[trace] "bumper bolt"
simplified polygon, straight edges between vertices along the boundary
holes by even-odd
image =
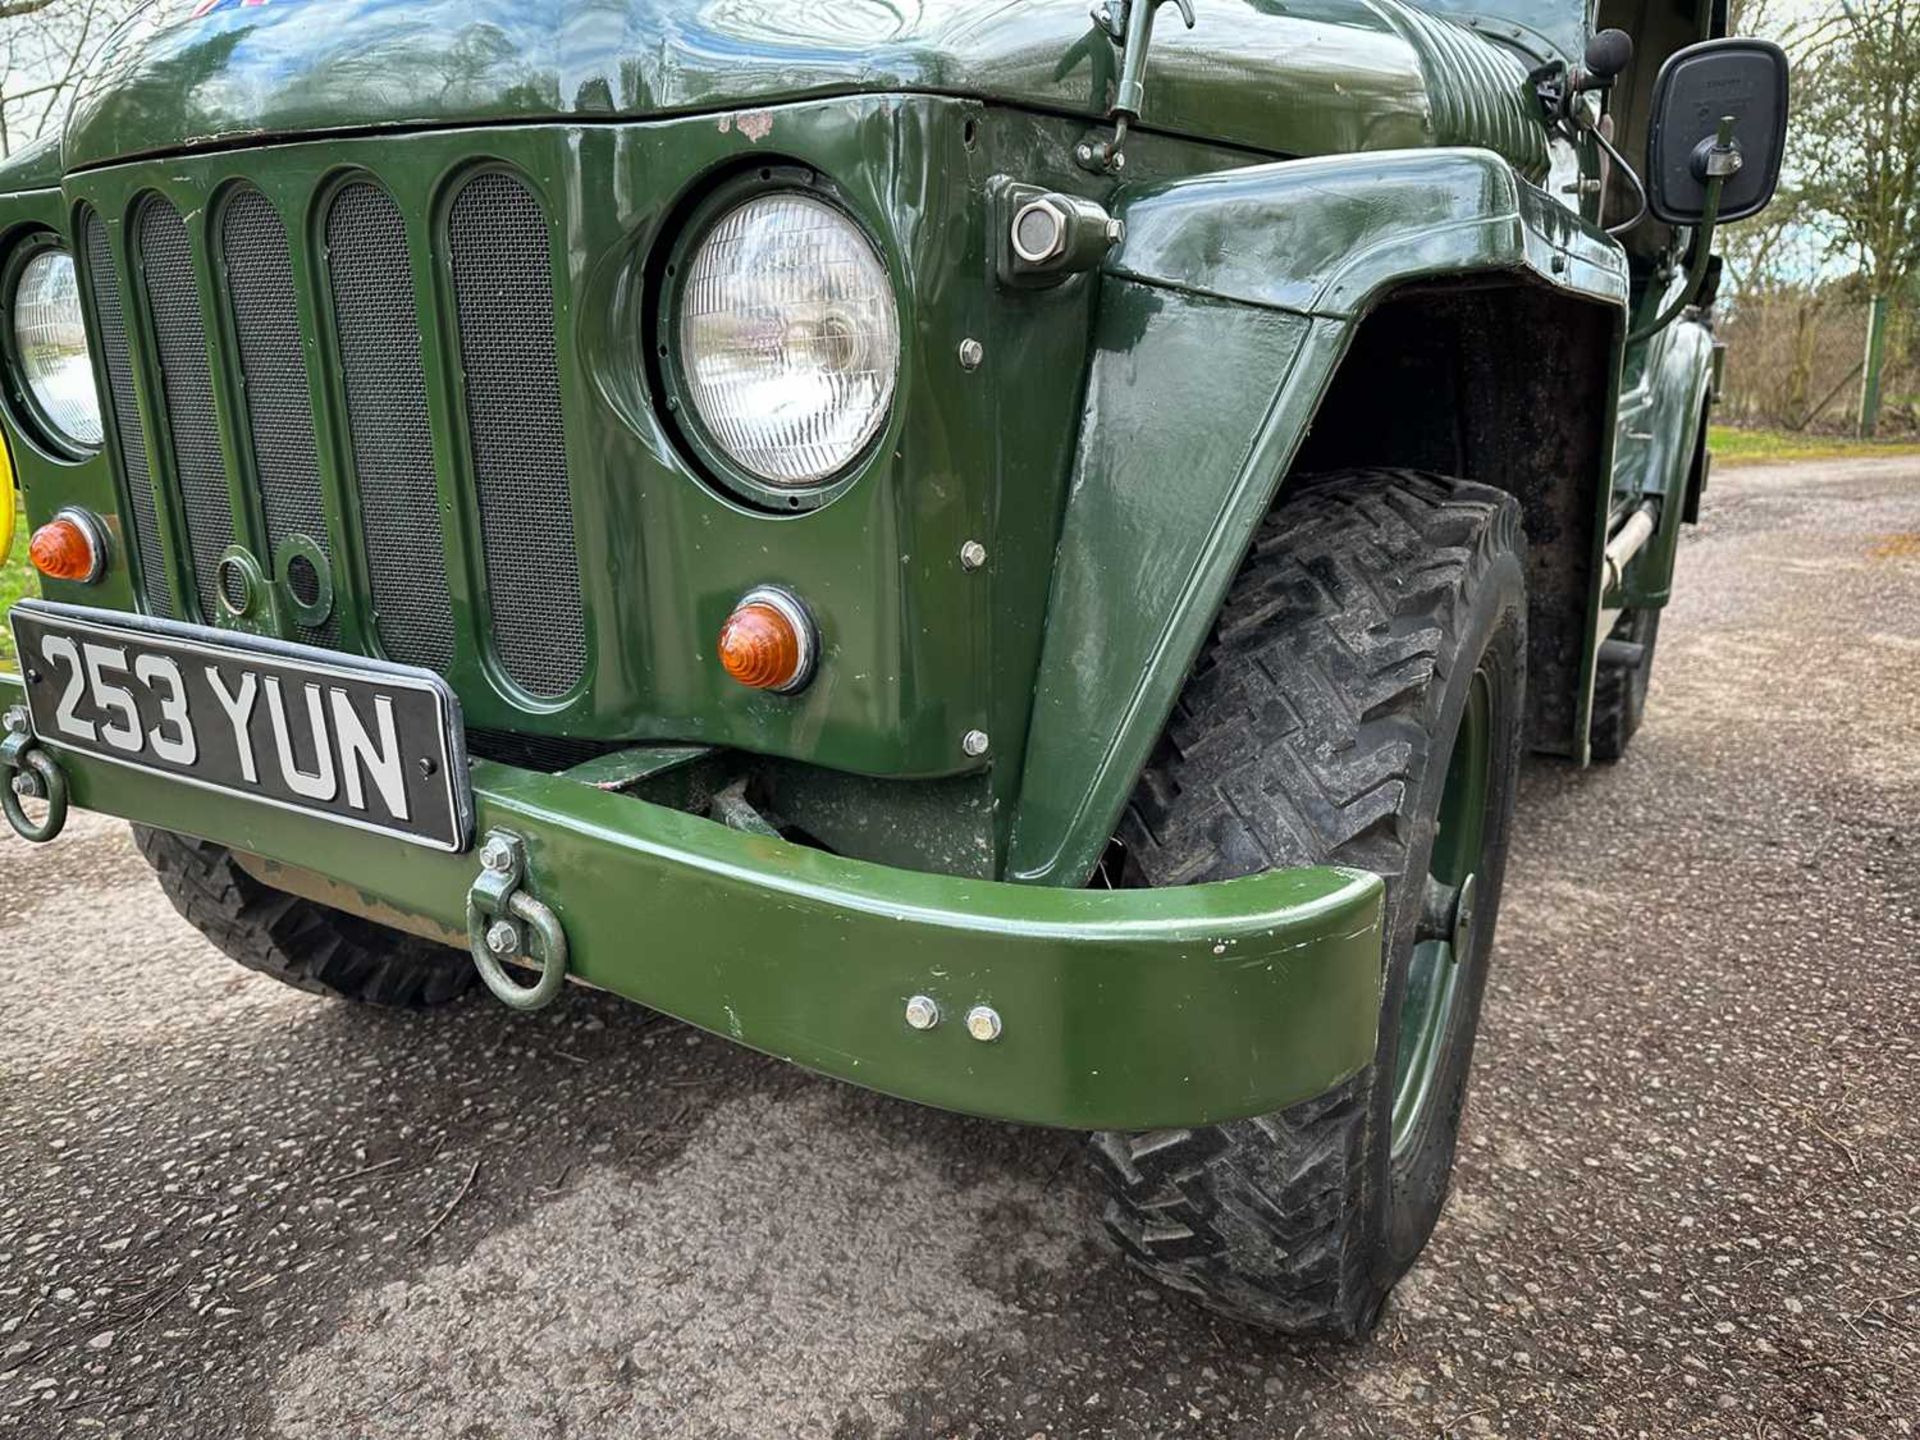
[[[987,549],[981,542],[970,540],[961,545],[960,557],[963,568],[969,571],[978,570],[985,565],[987,558]]]
[[[11,786],[13,792],[18,798],[39,800],[45,798],[44,789],[37,776],[25,771],[19,771],[12,777]]]
[[[959,362],[964,370],[973,371],[980,367],[984,359],[984,348],[979,340],[969,337],[961,342],[958,353]]]
[[[21,707],[14,707],[6,711],[3,722],[5,730],[9,733],[17,734],[26,733],[30,723],[25,709]]]
[[[504,958],[519,954],[522,949],[519,927],[512,922],[504,919],[495,921],[489,928],[486,935],[486,942],[490,953]]]
[[[986,1005],[975,1005],[966,1016],[966,1027],[971,1037],[984,1043],[999,1039],[1002,1029],[1001,1019],[994,1009]]]
[[[963,752],[970,757],[979,757],[986,754],[990,745],[990,739],[986,731],[975,729],[969,731],[963,736],[962,745]]]
[[[502,841],[495,839],[487,842],[480,854],[480,859],[483,866],[490,871],[503,872],[511,868],[512,856],[510,848]]]
[[[906,1022],[913,1029],[923,1031],[932,1029],[939,1022],[939,1012],[937,1004],[932,998],[924,995],[914,995],[907,1003],[905,1013]]]

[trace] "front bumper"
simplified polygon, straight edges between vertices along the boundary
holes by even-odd
[[[902,871],[757,836],[561,776],[477,761],[472,774],[479,833],[502,829],[523,839],[533,890],[565,927],[574,977],[786,1060],[907,1099],[1010,1120],[1083,1128],[1143,1129],[1213,1123],[1272,1111],[1319,1093],[1365,1066],[1373,1054],[1379,997],[1382,885],[1372,874],[1328,868],[1281,871],[1237,881],[1162,890],[1061,890]],[[328,878],[358,909],[423,930],[461,932],[478,861],[363,833],[50,747],[75,806],[181,832]],[[974,1004],[992,1005],[1004,1023],[998,1040],[971,1039],[961,1019]],[[919,1031],[904,1022],[907,999],[924,993],[939,1004],[941,1023]],[[0,709],[23,699],[18,678],[2,677]]]

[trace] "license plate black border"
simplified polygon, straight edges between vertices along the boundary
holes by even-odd
[[[432,694],[440,721],[446,791],[451,802],[455,835],[451,844],[432,836],[245,791],[175,771],[80,746],[42,733],[33,722],[31,702],[23,706],[36,739],[45,745],[230,798],[452,854],[463,854],[472,848],[475,816],[460,700],[443,678],[431,671],[377,658],[356,656],[236,630],[226,630],[129,612],[110,611],[26,597],[9,609],[8,622],[18,656],[24,656],[18,620],[23,612],[106,635],[144,634],[206,654],[251,652],[267,659],[361,681],[376,677]]]

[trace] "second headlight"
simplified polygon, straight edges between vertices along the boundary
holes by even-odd
[[[899,323],[893,288],[884,263],[864,233],[847,215],[820,199],[792,190],[755,195],[718,217],[687,259],[677,318],[680,368],[697,417],[725,457],[754,479],[782,491],[821,486],[848,468],[886,422],[900,362]]]

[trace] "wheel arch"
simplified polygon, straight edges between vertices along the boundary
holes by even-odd
[[[1508,273],[1409,283],[1385,293],[1359,324],[1343,362],[1334,373],[1279,495],[1312,474],[1352,468],[1408,468],[1474,480],[1510,493],[1521,503],[1528,545],[1529,639],[1528,745],[1538,751],[1578,757],[1592,663],[1591,635],[1608,506],[1617,350],[1615,311]]]
[[[1553,697],[1529,723],[1532,743],[1583,758],[1619,356],[1628,290],[1624,252],[1483,150],[1437,150],[1346,156],[1259,166],[1124,192],[1115,205],[1127,233],[1104,272],[1092,359],[1005,872],[1028,883],[1079,885],[1093,869],[1216,616],[1254,530],[1290,478],[1348,448],[1340,462],[1432,467],[1442,445],[1465,450],[1465,474],[1520,497],[1555,593],[1541,629],[1551,655],[1530,657]],[[1444,315],[1451,327],[1450,364],[1470,372],[1474,336],[1524,323],[1528,343],[1478,346],[1505,359],[1477,378],[1473,421],[1445,435],[1439,400],[1390,396],[1393,341]],[[1388,435],[1374,421],[1382,401],[1400,401],[1409,424]],[[1534,423],[1508,424],[1516,407]]]

